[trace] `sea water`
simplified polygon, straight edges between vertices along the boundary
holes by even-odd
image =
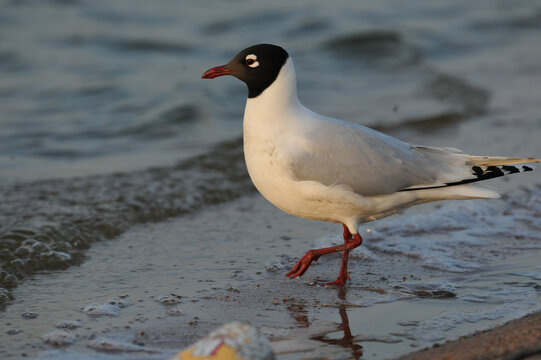
[[[203,296],[213,299],[222,291],[263,285],[292,297],[294,287],[305,286],[302,295],[325,300],[331,293],[312,284],[335,277],[338,258],[322,259],[300,280],[284,282],[282,275],[308,248],[338,242],[338,226],[293,219],[263,203],[247,176],[242,154],[241,125],[246,88],[233,77],[204,82],[199,76],[210,67],[226,63],[241,48],[266,41],[284,46],[295,61],[300,101],[317,112],[371,126],[414,143],[436,146],[454,146],[475,154],[541,157],[539,83],[541,79],[539,35],[541,5],[531,1],[445,2],[311,2],[183,1],[125,1],[101,2],[67,1],[2,1],[0,55],[0,259],[1,349],[3,357],[42,356],[57,347],[92,357],[102,347],[158,358],[189,342],[222,321],[243,317],[240,310],[224,315],[224,303],[217,301],[218,312],[204,320]],[[508,195],[501,200],[485,200],[429,205],[361,228],[365,244],[352,254],[355,272],[345,300],[333,294],[328,303],[356,305],[349,310],[351,332],[365,347],[383,343],[374,357],[391,356],[520,316],[537,308],[539,268],[539,171],[488,182]],[[305,326],[279,310],[272,313],[256,303],[244,319],[270,328],[269,337],[280,333],[280,327]],[[296,302],[289,313],[340,323],[344,312],[328,312],[316,303],[303,313]],[[135,341],[126,326],[149,324],[143,318],[153,318],[153,326],[164,341]],[[386,315],[377,333],[365,334],[361,326],[369,313]],[[159,318],[198,323],[167,334]],[[191,300],[171,309],[155,298],[172,293]],[[388,309],[403,306],[413,317],[401,320]],[[337,347],[322,334],[316,341],[335,352]],[[370,335],[401,342],[369,342]],[[138,343],[154,344],[150,352],[135,347]],[[101,338],[116,328],[116,338]],[[62,327],[75,321],[82,327]],[[274,302],[260,294],[261,303]]]

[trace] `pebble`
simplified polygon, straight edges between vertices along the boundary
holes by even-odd
[[[33,312],[28,311],[21,314],[22,318],[25,319],[34,319],[38,317],[38,314]]]

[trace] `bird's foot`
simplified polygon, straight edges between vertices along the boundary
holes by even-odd
[[[321,255],[322,256],[340,251],[344,251],[343,252],[341,269],[338,278],[333,282],[326,285],[335,285],[340,286],[344,285],[347,280],[350,279],[347,273],[347,267],[348,255],[350,250],[359,246],[362,244],[362,239],[358,233],[352,235],[344,224],[344,244],[342,245],[333,246],[326,248],[309,250],[293,267],[285,276],[293,278],[303,275],[309,267],[312,261],[317,261]]]
[[[344,286],[347,280],[351,280],[351,278],[346,274],[339,274],[338,278],[334,281],[329,283],[326,283],[325,286]]]
[[[314,250],[309,250],[305,255],[298,260],[298,261],[293,267],[286,275],[288,277],[294,278],[303,275],[309,267],[312,261],[317,261],[320,255],[315,254]]]

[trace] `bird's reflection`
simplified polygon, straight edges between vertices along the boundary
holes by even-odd
[[[297,327],[302,328],[306,328],[310,326],[310,324],[308,316],[308,312],[305,307],[305,305],[306,304],[302,303],[293,302],[289,304],[288,303],[287,308],[291,316],[293,317],[297,324]]]
[[[328,337],[327,334],[312,337],[311,339],[325,343],[325,344],[336,345],[347,349],[351,349],[351,353],[354,359],[361,359],[363,354],[362,349],[363,349],[362,345],[355,343],[350,328],[346,309],[347,307],[346,303],[347,287],[341,287],[337,289],[338,293],[338,298],[343,301],[338,307],[341,323],[340,327],[343,332],[343,337],[338,339]],[[288,306],[291,315],[298,324],[299,327],[306,327],[310,326],[308,315],[308,311],[305,309],[305,305],[301,303],[293,303]]]

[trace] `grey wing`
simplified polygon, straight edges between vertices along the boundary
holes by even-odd
[[[348,185],[359,195],[370,196],[389,194],[414,186],[432,186],[462,179],[471,175],[471,167],[467,167],[466,155],[445,149],[414,146],[382,133],[360,125],[341,122],[330,119],[322,123],[300,139],[293,141],[296,150],[291,152],[290,164],[292,172],[297,180],[313,180],[328,186],[337,184]]]

